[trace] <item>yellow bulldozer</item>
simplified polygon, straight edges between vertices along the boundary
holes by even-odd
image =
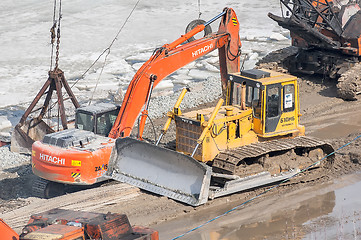
[[[228,83],[225,101],[221,98],[216,107],[201,109],[185,113],[181,112],[179,106],[187,91],[183,90],[172,111],[168,113],[168,119],[156,145],[129,138],[121,138],[117,139],[111,155],[107,173],[108,177],[131,184],[143,189],[159,194],[196,206],[205,203],[209,199],[281,181],[289,177],[333,151],[333,147],[324,141],[314,138],[305,136],[305,127],[299,124],[300,110],[297,77],[286,74],[264,69],[252,69],[228,75]],[[157,146],[162,137],[167,131],[172,119],[176,125],[176,150]]]

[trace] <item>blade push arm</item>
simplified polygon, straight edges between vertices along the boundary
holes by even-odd
[[[138,70],[129,85],[122,104],[119,114],[108,137],[116,138],[129,136],[132,130],[134,124],[144,104],[148,102],[148,93],[164,78],[180,68],[216,49],[223,49],[224,53],[220,55],[220,62],[224,60],[224,63],[220,63],[221,67],[221,78],[222,76],[222,71],[225,71],[225,76],[229,69],[235,70],[233,72],[239,71],[239,50],[240,46],[238,21],[233,10],[227,8],[218,17],[223,16],[220,25],[218,33],[214,33],[195,41],[181,45],[179,45],[185,41],[204,29],[205,25],[200,25],[170,44],[167,44],[156,50],[149,60]]]

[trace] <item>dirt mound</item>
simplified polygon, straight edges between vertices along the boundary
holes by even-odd
[[[286,69],[285,68],[283,62],[284,64],[285,59],[298,53],[298,48],[293,46],[289,47],[284,48],[271,52],[268,54],[258,62],[256,64],[257,68],[263,68],[281,72],[286,73],[289,71]]]
[[[361,74],[360,76],[361,70],[361,63],[358,63],[353,67],[341,75],[341,76],[338,80],[337,88],[337,92],[339,97],[345,100],[357,100],[357,95],[361,93]]]

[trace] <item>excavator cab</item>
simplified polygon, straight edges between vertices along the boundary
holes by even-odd
[[[93,132],[98,135],[104,136],[108,136],[109,133],[112,127],[119,112],[120,106],[109,103],[99,103],[96,104],[78,108],[76,111],[75,120],[75,128],[88,131]]]
[[[243,71],[239,74],[229,74],[230,83],[229,92],[229,105],[240,105],[244,109],[252,109],[253,131],[261,138],[265,138],[276,137],[280,135],[304,135],[304,127],[299,125],[299,103],[297,77],[268,70],[251,69]],[[244,89],[242,92],[242,86]]]

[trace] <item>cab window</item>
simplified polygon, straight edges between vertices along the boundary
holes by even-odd
[[[115,110],[107,113],[105,113],[99,116],[97,116],[97,123],[96,134],[107,136],[109,133],[116,119],[118,112],[119,111]]]
[[[261,98],[260,96],[261,92],[259,87],[246,86],[246,95],[245,100],[246,106],[253,109],[253,116],[257,118],[261,118]],[[234,82],[233,85],[233,89],[232,104],[237,105],[241,105],[242,97],[242,84],[240,83]]]
[[[234,82],[233,85],[233,89],[232,104],[235,105],[240,105],[241,103],[241,97],[242,87],[240,83]]]
[[[253,113],[254,117],[259,118],[261,118],[261,92],[259,88],[255,87],[253,88],[252,89],[252,105]]]
[[[76,128],[83,130],[89,131],[93,132],[94,126],[94,117],[93,115],[80,112],[77,112],[76,123]]]
[[[278,86],[274,86],[270,85],[267,89],[267,118],[277,117],[279,114],[279,107],[280,103],[279,90]]]
[[[294,84],[289,84],[284,86],[284,112],[287,112],[294,111],[295,107],[295,89]]]

